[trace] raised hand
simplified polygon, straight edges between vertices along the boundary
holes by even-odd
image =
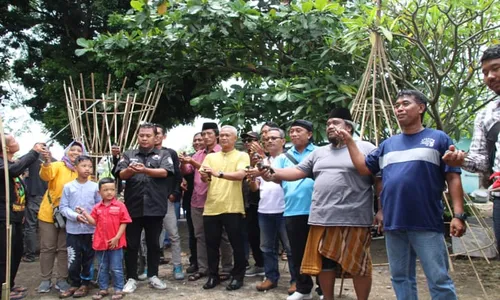
[[[448,150],[445,153],[442,158],[445,163],[450,166],[455,167],[461,167],[465,159],[465,152],[457,149],[454,145],[450,145]]]

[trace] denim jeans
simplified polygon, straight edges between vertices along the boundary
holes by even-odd
[[[391,275],[392,283],[398,300],[417,300],[416,267],[416,259],[419,258],[424,272],[426,276],[430,293],[433,300],[452,300],[457,299],[454,284],[448,273],[448,258],[445,246],[443,233],[428,231],[420,231],[393,230],[385,232],[386,245]]]
[[[25,232],[24,249],[26,258],[31,259],[35,258],[38,246],[38,237],[37,233],[38,225],[38,214],[40,206],[41,201],[43,196],[28,196],[27,205],[25,211],[25,221],[24,226]]]
[[[280,277],[278,258],[278,248],[279,250],[278,238],[280,238],[282,242],[288,257],[288,265],[291,276],[290,282],[296,282],[296,276],[290,245],[286,231],[285,220],[282,213],[274,214],[266,214],[258,213],[260,232],[261,233],[260,238],[261,240],[260,247],[263,253],[264,263],[264,269],[266,278],[272,282],[277,283]]]
[[[88,286],[93,276],[93,261],[95,252],[92,247],[93,234],[73,234],[67,233],[66,241],[67,245],[68,263],[68,271],[70,282],[72,287],[80,287],[81,285]]]
[[[123,249],[118,249],[116,250],[96,251],[96,254],[98,261],[99,266],[98,271],[98,282],[100,290],[107,290],[109,287],[109,273],[111,273],[113,277],[114,289],[115,292],[123,290],[124,284],[123,259]]]

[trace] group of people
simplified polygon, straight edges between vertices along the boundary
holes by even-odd
[[[193,139],[194,155],[180,154],[161,145],[166,136],[162,125],[142,123],[137,134],[139,147],[122,153],[114,149],[114,178],[103,178],[97,183],[90,180],[93,170],[92,160],[81,142],[73,142],[67,147],[61,161],[54,161],[44,143],[38,143],[25,155],[13,160],[20,147],[12,135],[6,135],[5,145],[8,167],[0,160],[0,260],[0,282],[5,282],[7,216],[5,208],[6,192],[10,195],[11,252],[10,299],[23,299],[28,289],[14,284],[20,261],[33,262],[36,243],[32,239],[37,226],[40,237],[40,261],[41,281],[37,292],[50,292],[56,256],[57,260],[55,288],[59,290],[61,298],[87,296],[90,284],[95,276],[100,288],[92,299],[101,299],[109,295],[109,273],[113,276],[113,299],[122,299],[125,293],[134,293],[140,279],[147,279],[151,287],[163,290],[167,284],[157,276],[165,231],[172,241],[172,259],[174,279],[184,280],[178,229],[174,203],[181,202],[187,217],[190,250],[188,280],[194,281],[207,277],[203,289],[211,289],[228,279],[227,290],[237,290],[243,286],[245,277],[265,276],[255,287],[259,292],[277,288],[280,276],[278,264],[280,241],[287,254],[290,279],[287,300],[311,299],[316,275],[321,299],[332,300],[335,280],[341,274],[351,275],[357,299],[368,299],[372,285],[371,232],[374,223],[384,233],[392,283],[397,299],[417,299],[416,278],[416,258],[420,259],[432,299],[457,299],[454,283],[448,273],[448,258],[444,239],[442,193],[447,190],[453,202],[453,214],[449,234],[460,238],[466,230],[460,167],[473,171],[499,171],[500,154],[489,148],[491,130],[500,120],[499,100],[493,101],[476,118],[473,141],[469,154],[458,150],[444,132],[423,127],[422,121],[429,101],[422,93],[414,90],[401,90],[396,97],[393,109],[403,133],[387,138],[377,147],[369,142],[355,139],[356,126],[348,109],[340,107],[333,109],[326,118],[326,128],[329,144],[319,147],[313,144],[313,123],[307,120],[294,120],[287,129],[292,146],[285,151],[286,132],[273,122],[266,122],[259,132],[247,132],[240,135],[245,151],[236,150],[238,135],[236,127],[206,122]],[[485,84],[500,96],[500,45],[486,49],[481,59]],[[494,196],[495,235],[500,239],[500,196]],[[143,275],[137,270],[140,252],[145,252],[146,264]],[[123,203],[116,198],[116,189],[122,189],[125,185]],[[8,168],[9,190],[5,190],[4,168]],[[19,178],[28,168],[26,183]],[[97,258],[97,274],[94,274],[94,258]],[[37,173],[41,181],[33,185]]]

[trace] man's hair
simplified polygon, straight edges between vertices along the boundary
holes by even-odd
[[[4,132],[6,144],[7,147],[8,142],[7,140],[10,135],[11,134],[5,133]],[[0,141],[0,152],[2,152],[1,148],[3,147],[2,140],[1,138]]]
[[[195,137],[198,135],[201,135],[202,133],[203,132],[198,132],[193,135],[193,140],[194,138]]]
[[[88,161],[92,162],[92,160],[90,156],[86,155],[79,155],[75,160],[75,165],[77,165],[81,163],[81,162]]]
[[[151,128],[152,128],[155,135],[159,132],[157,132],[157,127],[158,125],[153,123],[145,122],[143,123],[141,123],[139,127],[139,131],[142,128],[146,129]]]
[[[106,177],[99,180],[98,184],[98,188],[101,189],[102,185],[112,183],[114,184],[115,182],[113,178],[109,177]]]
[[[262,129],[266,126],[270,127],[271,128],[279,128],[278,124],[274,122],[270,121],[266,121],[261,127],[260,132],[262,132]]]
[[[221,132],[224,129],[228,129],[236,136],[238,136],[237,131],[237,129],[233,126],[229,125],[225,125],[221,127]]]
[[[166,130],[164,126],[160,124],[154,124],[156,128],[156,134],[157,134],[161,133],[159,131],[158,132],[159,128],[164,136],[166,134]]]
[[[283,130],[280,128],[275,127],[271,127],[269,130],[269,132],[272,131],[278,131],[280,135],[280,138],[283,138],[281,139],[285,138],[285,134],[284,130]]]
[[[219,135],[219,129],[211,128],[207,129],[206,129],[202,131],[203,133],[203,131],[212,130],[217,138]]]
[[[495,45],[489,48],[484,51],[482,56],[480,60],[481,64],[487,61],[494,59],[499,59],[500,57],[500,44],[496,45]]]

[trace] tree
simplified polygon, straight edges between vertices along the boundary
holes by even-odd
[[[109,17],[116,13],[125,14],[130,8],[130,0],[86,0],[82,1],[42,0],[20,0],[9,4],[5,1],[0,4],[0,37],[4,45],[0,51],[0,70],[7,69],[11,71],[13,79],[34,95],[23,103],[33,108],[32,117],[43,122],[50,131],[57,132],[68,123],[65,96],[62,83],[72,76],[79,86],[79,73],[84,75],[86,84],[90,86],[89,73],[95,73],[97,90],[103,91],[107,81],[107,76],[111,71],[107,65],[91,60],[86,56],[79,56],[74,53],[81,47],[77,45],[78,38],[91,39],[101,32],[116,32],[119,28],[109,23]],[[170,126],[191,120],[194,116],[193,110],[187,105],[175,103],[169,106],[165,105],[160,106],[158,117],[162,119],[164,125]],[[132,73],[128,72],[129,82],[135,83],[142,72]],[[58,137],[59,142],[67,143],[70,138],[69,130]],[[118,89],[123,78],[115,78],[114,86]],[[9,55],[6,60],[2,58],[2,54]],[[129,89],[136,90],[136,86],[132,85]],[[8,53],[19,53],[11,57]],[[2,76],[9,73],[0,72]]]

